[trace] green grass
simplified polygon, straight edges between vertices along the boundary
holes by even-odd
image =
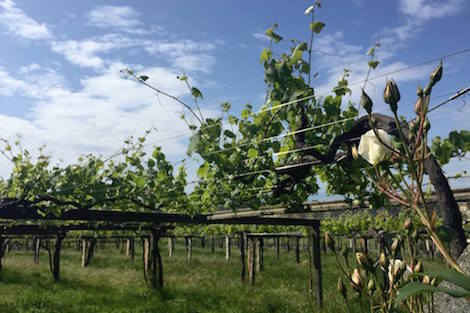
[[[89,267],[81,268],[79,252],[71,248],[67,248],[62,251],[61,266],[61,282],[54,282],[49,271],[47,254],[42,252],[39,264],[33,264],[31,252],[10,252],[3,260],[4,269],[0,276],[0,313],[102,313],[106,312],[121,313],[141,313],[160,312],[164,313],[189,312],[268,312],[312,312],[312,307],[315,312],[345,312],[345,305],[336,291],[336,281],[339,274],[331,254],[322,255],[325,305],[321,310],[313,304],[307,291],[307,261],[304,253],[299,264],[295,263],[294,252],[281,251],[281,261],[275,262],[272,248],[265,249],[264,272],[257,273],[255,285],[242,284],[240,278],[240,262],[238,250],[233,246],[231,259],[226,261],[222,249],[217,249],[213,255],[209,249],[194,248],[192,261],[187,262],[183,245],[177,244],[173,259],[166,256],[166,249],[162,248],[165,288],[159,292],[149,289],[144,281],[142,270],[141,248],[136,247],[135,263],[131,263],[109,243],[108,248],[98,250]]]

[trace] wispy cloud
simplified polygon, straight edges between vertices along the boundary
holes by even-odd
[[[64,86],[64,78],[53,69],[44,68],[34,62],[33,64],[21,67],[16,77],[14,77],[5,69],[0,67],[0,95],[5,96],[14,96],[14,95],[34,98],[38,99],[47,97],[47,94],[51,89]]]
[[[114,61],[108,60],[101,55],[109,53],[114,50],[121,51],[131,48],[144,51],[153,57],[160,58],[176,69],[192,72],[198,72],[209,73],[216,62],[211,53],[217,48],[215,43],[201,41],[183,40],[168,41],[137,38],[131,38],[124,35],[115,33],[101,36],[97,36],[82,40],[76,40],[56,41],[52,42],[52,50],[57,53],[62,55],[70,62],[81,67],[90,68],[97,70],[101,70]]]
[[[415,0],[400,0],[400,10],[406,15],[416,19],[427,20],[427,19],[438,18],[453,15],[461,11],[462,7],[464,4],[464,0],[441,0],[437,1]]]
[[[32,18],[26,15],[22,10],[18,8],[12,0],[4,0],[0,2],[0,7],[2,11],[0,13],[0,22],[10,35],[12,36],[30,40],[37,40],[48,39],[52,38],[52,35],[46,24],[37,22]]]
[[[129,6],[123,6],[101,5],[86,13],[86,17],[88,21],[88,24],[98,27],[105,28],[111,28],[133,34],[142,35],[150,34],[161,30],[161,27],[153,25],[148,29],[142,27],[142,23],[139,19],[140,15],[136,10]]]
[[[164,41],[154,41],[147,44],[144,49],[151,55],[155,56],[168,58],[174,67],[186,71],[198,71],[206,73],[209,73],[215,63],[215,58],[210,54],[216,47],[215,43],[207,42],[198,42],[190,40],[181,40],[172,42]]]
[[[104,67],[105,61],[97,54],[102,53],[106,53],[115,49],[122,49],[134,46],[138,43],[137,42],[119,34],[108,34],[106,35],[94,37],[80,41],[76,40],[56,41],[52,42],[51,50],[64,56],[70,63],[83,67],[87,67],[97,69]]]
[[[47,150],[54,156],[54,160],[63,159],[65,163],[73,162],[79,154],[90,153],[109,155],[122,145],[124,139],[133,134],[139,136],[154,125],[158,130],[150,135],[147,142],[162,146],[168,157],[181,157],[185,150],[185,142],[190,134],[185,123],[174,113],[181,111],[182,107],[176,102],[162,96],[158,97],[154,92],[132,80],[125,79],[119,75],[119,69],[130,65],[119,63],[115,63],[101,73],[82,79],[78,89],[72,90],[64,86],[42,86],[39,80],[26,80],[25,76],[14,75],[4,70],[0,71],[0,87],[4,81],[9,81],[10,89],[7,91],[0,89],[0,93],[7,96],[26,96],[33,105],[25,118],[14,117],[0,114],[0,132],[3,138],[13,138],[18,134],[22,134],[24,146],[33,151],[42,144],[47,144]],[[163,67],[149,67],[137,66],[137,72],[150,76],[149,82],[178,97],[183,97],[189,93],[186,86],[176,78],[177,72]],[[0,175],[7,174],[8,169],[0,157]],[[34,92],[42,88],[43,92],[39,95]],[[212,114],[205,110],[205,116]],[[173,138],[179,134],[183,135],[179,138]]]

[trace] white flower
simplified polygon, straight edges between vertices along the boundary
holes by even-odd
[[[385,160],[389,158],[391,154],[391,150],[380,142],[376,136],[373,130],[370,130],[361,136],[360,142],[358,148],[358,154],[362,157],[368,162],[374,166]],[[377,129],[377,132],[381,139],[387,146],[392,146],[390,137],[387,132],[382,129]]]
[[[314,5],[309,6],[307,9],[306,9],[304,13],[306,14],[304,15],[310,15],[314,9]]]

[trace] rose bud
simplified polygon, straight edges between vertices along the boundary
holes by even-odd
[[[423,266],[421,262],[419,260],[416,265],[414,267],[414,272],[419,273],[423,272]]]
[[[417,91],[417,95],[418,97],[422,97],[423,95],[423,91],[422,87],[418,84]]]
[[[430,277],[426,275],[426,276],[423,277],[422,283],[425,284],[431,284],[431,279]]]
[[[356,253],[356,258],[358,265],[368,271],[372,271],[373,269],[373,262],[365,253],[359,252]]]
[[[400,240],[397,238],[395,238],[392,243],[391,248],[391,250],[395,255],[396,253],[400,243]]]
[[[359,269],[354,269],[353,273],[351,276],[351,284],[352,288],[358,292],[361,292],[363,287],[363,284],[362,279],[358,270]]]
[[[426,118],[423,124],[423,127],[426,132],[428,132],[431,126],[430,127],[430,123],[428,119]]]
[[[422,97],[418,97],[418,98],[415,104],[414,112],[418,115],[419,115],[422,110],[423,97],[422,99]]]
[[[432,86],[436,84],[441,79],[443,70],[442,59],[439,64],[434,70],[431,74],[430,77],[431,84]]]
[[[384,252],[381,252],[379,258],[379,263],[382,268],[383,269],[385,270],[386,269],[388,265],[388,261],[386,257]]]
[[[387,80],[385,89],[384,90],[384,101],[388,104],[390,105],[391,111],[395,113],[397,110],[397,103],[399,102],[400,98],[400,94],[397,86],[394,80]]]

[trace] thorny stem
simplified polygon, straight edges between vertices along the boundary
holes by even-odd
[[[409,191],[406,191],[400,183],[395,176],[391,171],[389,167],[385,167],[388,174],[392,179],[393,181],[397,186],[410,201],[410,196]]]
[[[418,194],[422,201],[423,209],[420,208],[419,204],[415,203],[414,206],[415,210],[418,214],[423,224],[426,228],[428,232],[431,236],[431,238],[438,248],[440,252],[449,265],[459,272],[464,273],[463,271],[450,254],[438,235],[429,219],[428,212],[428,208],[421,185],[414,166],[413,158],[410,154],[406,139],[403,133],[403,131],[396,112],[394,112],[395,122],[397,126],[400,136],[404,144],[405,151],[409,161],[409,168],[411,172],[413,178],[417,183],[417,188]]]

